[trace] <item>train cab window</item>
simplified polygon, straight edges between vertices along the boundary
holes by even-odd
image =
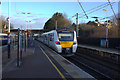
[[[74,37],[72,32],[70,33],[58,33],[58,37],[60,41],[73,41]]]

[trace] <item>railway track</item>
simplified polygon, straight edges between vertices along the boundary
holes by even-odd
[[[85,71],[92,75],[93,76],[97,79],[99,80],[104,79],[115,80],[119,80],[120,78],[120,72],[119,65],[116,63],[112,63],[112,62],[108,60],[104,60],[101,56],[98,56],[94,54],[95,55],[87,54],[84,53],[84,55],[82,52],[80,53],[81,52],[77,53],[72,57],[68,58],[67,59],[76,65],[81,68]]]
[[[112,62],[108,60],[104,60],[102,57],[95,55],[91,55],[87,56],[82,54],[75,54],[78,56],[83,57],[88,60],[98,64],[104,67],[111,69],[120,73],[120,70],[117,63],[112,63]],[[96,56],[97,56],[97,57],[96,58]],[[115,66],[112,66],[113,65]]]
[[[99,80],[103,79],[116,80],[120,80],[120,71],[118,63],[113,60],[109,59],[111,58],[105,58],[104,56],[96,55],[98,54],[93,54],[88,51],[89,52],[84,51],[86,52],[79,50],[78,50],[76,54],[74,56],[70,57],[66,57],[67,59],[82,69],[93,76],[94,77]]]

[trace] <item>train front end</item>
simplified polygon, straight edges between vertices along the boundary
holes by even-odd
[[[61,51],[62,51],[61,55],[66,56],[70,56],[74,55],[75,51],[76,53],[77,48],[77,44],[76,33],[73,29],[64,27],[63,28],[57,29],[58,40],[60,41],[56,42],[57,45],[57,42],[60,46],[61,44]]]

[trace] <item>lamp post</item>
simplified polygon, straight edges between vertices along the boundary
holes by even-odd
[[[29,24],[31,21],[25,21]],[[27,28],[28,28],[28,27],[27,26]]]
[[[57,29],[58,25],[57,27],[58,23],[58,19],[57,19],[59,15],[59,13],[56,13],[55,25],[55,29]]]
[[[77,37],[79,37],[78,25],[78,13],[76,13],[76,29]]]
[[[29,39],[27,43],[28,45],[27,47],[29,47],[29,42],[30,38],[30,29],[28,29],[28,32],[27,37],[29,37]],[[29,23],[32,21],[25,21],[28,23],[29,27],[30,27]]]
[[[28,24],[29,26],[29,23],[32,21],[26,21]],[[31,29],[31,24],[30,26],[30,31]],[[28,28],[28,27],[27,26],[27,28]]]
[[[73,17],[71,18],[76,17],[76,37],[79,37],[78,26],[78,15],[80,14],[76,13],[76,15],[72,16]]]
[[[27,14],[32,14],[28,12],[23,12],[20,14],[25,14],[26,16],[25,22],[26,21],[27,21]],[[27,23],[26,24],[26,31],[27,29]]]
[[[10,0],[9,1],[9,15],[8,19],[9,23],[8,30],[8,58],[10,58]]]
[[[30,25],[30,37],[31,35],[31,23]],[[31,22],[30,20],[29,23]]]
[[[106,31],[106,47],[108,47],[108,16],[107,11],[109,10],[103,9],[103,11],[106,11],[107,20]]]
[[[25,50],[27,46],[27,22],[26,23],[26,31],[25,29],[26,33],[25,31],[26,38],[25,43]],[[27,13],[28,14],[32,14],[28,12],[23,12],[20,14],[26,14],[26,17],[25,21],[27,21]]]

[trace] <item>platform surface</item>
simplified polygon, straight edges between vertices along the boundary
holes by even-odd
[[[93,50],[102,51],[108,53],[119,55],[120,55],[120,50],[117,49],[105,48],[94,46],[85,45],[79,44],[78,47],[85,48]]]
[[[65,61],[67,60],[61,56],[57,54],[53,51],[53,52],[48,50],[50,50],[50,49],[44,45],[39,43],[38,41],[34,41],[34,48],[30,49],[30,50],[28,49],[26,53],[27,54],[31,54],[29,55],[28,55],[24,57],[23,56],[22,65],[20,67],[16,67],[16,61],[15,61],[7,67],[8,68],[4,71],[3,72],[2,78],[4,79],[7,78],[44,78],[48,79],[50,78],[66,80],[68,78],[72,79],[73,78],[93,78],[93,77],[79,68],[73,64],[69,62],[71,64],[68,64],[62,61],[64,61],[68,62],[69,61]]]

